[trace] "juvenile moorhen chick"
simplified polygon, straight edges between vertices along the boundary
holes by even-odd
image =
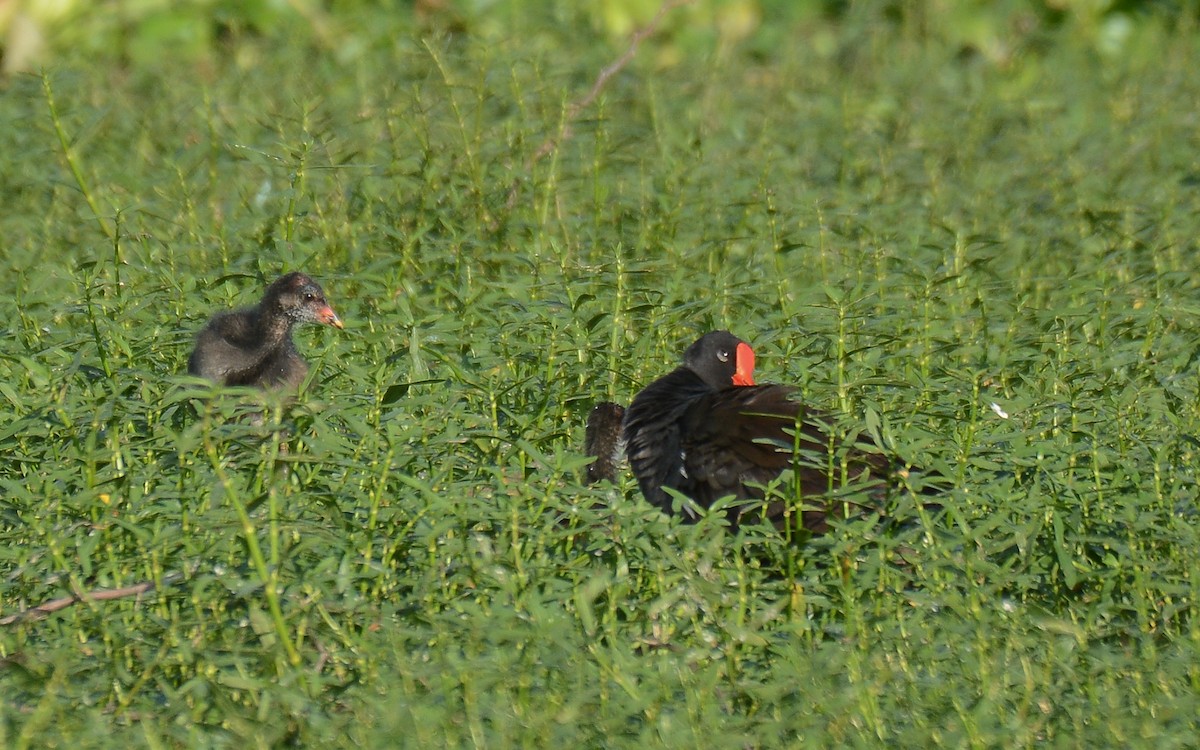
[[[855,447],[853,438],[840,442],[831,436],[831,419],[797,401],[798,390],[784,385],[754,385],[754,354],[750,346],[725,330],[706,334],[686,349],[682,366],[645,387],[623,413],[622,435],[630,465],[646,500],[671,514],[675,502],[668,489],[681,493],[706,509],[722,497],[748,501],[763,499],[763,486],[790,470],[805,502],[799,524],[816,534],[828,530],[828,516],[852,513],[851,502],[832,496],[844,488],[885,490],[893,476],[893,462],[881,452]],[[736,525],[744,514],[763,515],[775,524],[794,523],[784,502],[772,502],[765,508],[753,504],[730,511],[730,523]],[[613,478],[611,463],[600,464],[613,446],[598,437],[602,431],[589,429],[589,453],[601,458],[589,468],[599,466],[595,478]],[[596,406],[603,419],[611,420],[616,404]],[[683,512],[688,521],[697,517],[685,504]],[[848,469],[843,483],[842,460]]]
[[[296,388],[304,379],[309,367],[295,347],[292,337],[293,327],[310,322],[343,328],[343,324],[329,304],[319,284],[304,273],[294,272],[280,277],[268,287],[261,301],[255,307],[220,313],[213,317],[199,333],[188,364],[188,372],[223,385],[234,386],[248,385],[268,389],[280,387]]]
[[[585,453],[597,459],[586,466],[586,483],[591,484],[604,480],[615,483],[625,447],[622,431],[625,407],[613,402],[601,402],[595,405],[588,418],[585,435]]]

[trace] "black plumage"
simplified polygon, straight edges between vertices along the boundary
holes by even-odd
[[[622,434],[630,466],[647,501],[671,514],[680,502],[670,491],[678,492],[705,510],[727,496],[742,502],[729,515],[734,525],[751,513],[779,524],[796,523],[813,532],[825,531],[830,517],[858,512],[861,508],[848,497],[868,498],[887,489],[895,478],[892,460],[876,446],[860,442],[856,436],[837,437],[830,417],[802,405],[796,389],[781,385],[754,385],[754,355],[750,346],[725,330],[708,333],[686,349],[682,365],[644,388],[624,412]],[[785,496],[804,498],[803,509],[788,508],[789,504],[775,499],[763,508],[764,486],[781,478],[789,468],[792,472]],[[611,444],[589,443],[589,453],[603,458]],[[683,502],[682,513],[690,521],[698,515]]]

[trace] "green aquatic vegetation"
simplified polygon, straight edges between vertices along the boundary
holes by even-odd
[[[686,65],[655,57],[652,45],[612,78],[549,152],[534,156],[619,51],[565,16],[508,39],[382,33],[349,61],[310,41],[236,40],[238,54],[202,70],[167,59],[156,69],[68,60],[41,76],[11,78],[0,104],[4,258],[0,366],[0,618],[0,722],[3,746],[396,746],[875,746],[1192,745],[1196,731],[1197,581],[1198,300],[1195,34],[1142,18],[1119,59],[1051,31],[1023,56],[998,66],[907,28],[805,18],[739,47],[689,51]],[[700,331],[725,326],[756,345],[760,380],[788,382],[851,425],[877,431],[919,465],[951,480],[945,512],[890,533],[861,518],[824,537],[790,541],[754,525],[730,534],[716,515],[685,526],[643,503],[631,479],[600,489],[581,485],[583,421],[595,400],[623,401],[668,369]],[[299,268],[319,279],[347,329],[296,332],[312,376],[296,402],[253,392],[217,393],[183,374],[194,334],[215,310],[254,303],[270,278]],[[65,596],[79,600],[41,617],[19,613]],[[138,594],[101,600],[86,595],[146,584]]]

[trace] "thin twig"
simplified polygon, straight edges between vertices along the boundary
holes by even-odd
[[[161,583],[149,580],[125,587],[113,589],[99,589],[78,593],[52,600],[14,614],[0,618],[0,626],[32,620],[41,619],[54,612],[84,601],[99,601],[112,600],[141,595],[157,588],[169,586],[184,578],[183,572],[174,572],[163,577]]]
[[[61,121],[53,93],[49,74],[43,72],[42,77],[43,89],[52,123],[60,144],[62,155],[74,179],[102,232],[109,240],[117,241],[116,229],[110,227],[105,220],[98,203],[83,174],[82,168],[75,156],[71,141]]]
[[[691,4],[696,0],[666,0],[648,24],[632,34],[629,45],[622,55],[600,71],[591,88],[586,95],[569,106],[563,118],[557,134],[547,137],[526,161],[524,172],[528,174],[536,163],[555,150],[572,135],[572,125],[586,108],[593,104],[609,81],[633,59],[643,41],[656,32],[667,13],[678,7]],[[510,209],[515,205],[521,180],[519,176],[512,182],[506,206]]]

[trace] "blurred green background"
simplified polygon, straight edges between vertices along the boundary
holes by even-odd
[[[149,65],[164,54],[189,58],[199,64],[248,39],[306,39],[345,61],[397,34],[441,30],[485,38],[506,36],[536,27],[550,18],[574,25],[578,32],[600,34],[616,42],[649,22],[660,8],[658,0],[509,0],[334,0],[326,3],[315,0],[6,0],[0,7],[0,28],[5,72],[29,70],[80,54]],[[1133,25],[1149,14],[1188,26],[1196,21],[1196,2],[1095,0],[929,0],[925,2],[849,2],[834,0],[694,0],[669,15],[657,38],[659,63],[678,64],[692,51],[712,44],[746,44],[767,52],[796,24],[853,24],[876,20],[904,27],[911,35],[946,44],[999,65],[1009,65],[1051,31],[1064,29],[1103,55],[1121,54]],[[827,33],[808,40],[809,44],[833,44]]]

